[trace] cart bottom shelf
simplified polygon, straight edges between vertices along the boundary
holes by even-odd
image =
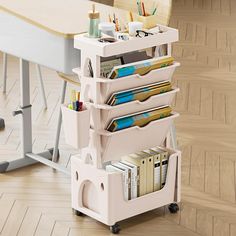
[[[122,177],[121,173],[113,173],[107,172],[103,169],[97,169],[92,165],[86,164],[77,156],[72,157],[71,169],[72,173],[72,208],[79,212],[89,216],[109,226],[114,226],[117,222],[166,205],[180,201],[180,175],[181,155],[179,151],[170,150],[169,164],[168,166],[167,177],[165,186],[161,190],[147,194],[137,198],[128,201],[124,200]],[[169,210],[175,211],[174,207]]]

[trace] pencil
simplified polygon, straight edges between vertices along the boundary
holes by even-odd
[[[118,33],[119,29],[119,22],[117,17],[116,20],[116,24],[115,22],[116,26],[116,30]]]
[[[130,21],[133,22],[133,15],[131,11],[129,12],[130,16]]]
[[[144,3],[143,1],[142,4],[143,16],[146,16],[145,8]]]
[[[109,21],[111,24],[112,21],[110,13],[109,16]]]

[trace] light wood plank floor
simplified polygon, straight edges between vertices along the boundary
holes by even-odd
[[[182,182],[184,186],[182,196],[181,213],[171,217],[164,208],[133,218],[129,221],[122,222],[122,235],[173,235],[232,236],[236,235],[236,148],[235,144],[236,136],[235,128],[236,84],[236,4],[235,0],[173,0],[174,4],[171,25],[180,30],[180,42],[175,44],[173,51],[176,58],[182,65],[175,75],[175,84],[182,89],[174,103],[175,109],[182,114],[177,123],[178,145],[183,152],[182,175]],[[110,235],[107,227],[87,217],[79,218],[72,215],[70,204],[70,180],[62,174],[53,172],[52,170],[41,165],[35,165],[34,167],[10,173],[6,175],[0,175],[0,235],[6,236],[25,235]],[[61,83],[55,72],[43,68],[49,107],[47,111],[42,110],[41,96],[34,66],[31,65],[31,98],[33,106],[34,142],[34,148],[35,152],[52,147],[56,126],[60,95]],[[19,72],[17,59],[11,57],[9,63],[7,94],[0,93],[0,115],[6,119],[7,126],[5,131],[0,133],[0,160],[12,159],[17,158],[20,151],[20,144],[19,133],[20,117],[12,117],[11,112],[16,109],[19,103]],[[65,145],[62,138],[61,147],[61,163],[69,167],[70,163],[70,155],[75,152]],[[2,59],[0,54],[0,67],[2,64]]]
[[[77,217],[72,214],[70,199],[70,179],[63,174],[54,172],[51,169],[41,165],[34,166],[6,174],[0,176],[0,235],[7,236],[21,235],[23,236],[40,235],[38,236],[55,235],[111,235],[107,227],[88,217]],[[33,106],[34,142],[34,149],[36,152],[52,146],[59,105],[59,94],[61,82],[55,73],[44,68],[43,73],[45,79],[46,90],[49,107],[47,111],[42,110],[41,97],[39,90],[39,85],[37,81],[34,66],[31,66],[31,98]],[[20,150],[19,128],[20,122],[20,117],[11,117],[11,111],[17,108],[19,101],[19,92],[18,63],[17,59],[11,57],[9,63],[8,83],[6,95],[0,94],[0,115],[6,119],[6,130],[0,133],[0,160],[13,159],[18,157]],[[163,236],[172,235],[186,235],[193,236],[197,234],[178,225],[165,217],[165,209],[164,208],[136,217],[121,223],[122,228],[122,235],[143,235],[147,233],[150,235],[159,235]],[[76,152],[66,147],[62,138],[61,153],[61,163],[69,167],[70,154]]]

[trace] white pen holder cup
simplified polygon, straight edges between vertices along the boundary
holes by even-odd
[[[141,22],[136,21],[132,22],[129,22],[128,26],[129,24],[129,34],[130,36],[134,36],[136,35],[136,31],[138,30],[142,30],[143,28],[143,23]]]
[[[83,110],[78,112],[70,109],[65,105],[62,105],[61,108],[63,124],[64,131],[65,135],[65,139],[66,143],[74,148],[79,149],[87,147],[89,143],[89,139],[90,121],[90,112],[84,104],[84,106]]]

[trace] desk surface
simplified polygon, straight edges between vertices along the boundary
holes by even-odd
[[[55,34],[63,36],[63,37],[70,38],[79,33],[87,31],[88,25],[88,11],[92,9],[92,2],[87,0],[22,0],[0,0],[0,9],[18,17],[30,23],[46,30]],[[121,17],[125,22],[128,16],[127,11],[119,9],[109,6],[97,3],[96,4],[96,8],[101,14],[101,18],[108,21],[108,15],[115,13]]]

